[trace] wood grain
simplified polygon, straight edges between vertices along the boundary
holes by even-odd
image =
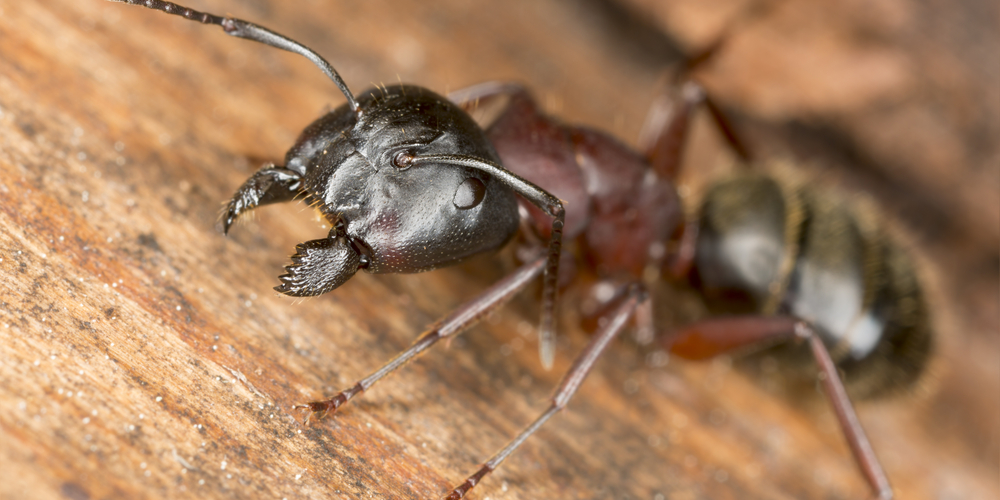
[[[336,292],[296,302],[270,291],[295,244],[323,233],[316,215],[300,206],[268,207],[225,239],[216,226],[220,205],[263,160],[279,160],[304,125],[341,99],[331,84],[303,59],[225,36],[217,29],[106,1],[0,2],[0,443],[0,498],[438,498],[546,407],[547,396],[587,338],[567,321],[554,371],[541,370],[531,334],[537,311],[530,293],[449,345],[436,348],[334,416],[307,428],[290,406],[346,387],[403,348],[429,323],[500,276],[505,256],[486,256],[458,267],[412,276],[359,276]],[[721,362],[705,365],[649,364],[650,354],[624,342],[614,347],[570,406],[472,494],[479,499],[580,498],[860,498],[867,492],[829,413],[822,405],[794,404]],[[467,2],[237,2],[199,1],[191,6],[255,21],[300,40],[329,57],[356,92],[374,82],[411,81],[442,91],[496,78],[528,82],[552,113],[608,130],[631,142],[665,68],[678,54],[663,34],[625,27],[612,4],[515,1],[477,5]],[[952,369],[932,397],[863,405],[860,412],[902,498],[997,498],[997,410],[994,397],[964,388],[968,377],[994,369]],[[972,408],[968,415],[949,415],[947,430],[964,421],[988,434],[977,449],[963,433],[936,433],[935,418]],[[956,365],[966,351],[996,346],[957,334],[942,363]]]

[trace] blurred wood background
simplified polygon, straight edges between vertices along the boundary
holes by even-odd
[[[541,370],[531,334],[536,312],[529,293],[447,347],[440,346],[322,423],[306,427],[289,406],[346,387],[403,348],[429,323],[498,277],[498,256],[487,256],[459,267],[413,276],[359,276],[341,289],[318,298],[296,302],[270,291],[296,243],[322,235],[316,215],[300,206],[268,207],[224,239],[215,222],[221,203],[264,160],[279,160],[303,126],[343,98],[306,60],[223,35],[222,31],[143,9],[100,1],[0,2],[0,479],[0,498],[436,498],[449,490],[541,411],[552,388],[587,338],[568,322],[554,372]],[[734,116],[762,154],[797,158],[831,185],[877,198],[927,264],[940,336],[935,376],[922,395],[862,404],[859,411],[902,499],[998,498],[1000,494],[1000,188],[1000,7],[987,0],[953,2],[849,1],[829,5],[801,0],[680,2],[629,0],[463,2],[202,0],[190,6],[257,22],[306,43],[331,60],[355,92],[381,82],[412,81],[442,92],[490,79],[514,79],[528,84],[553,114],[607,130],[634,144],[648,104],[682,54],[696,52],[728,30],[728,44],[696,75]],[[795,402],[721,361],[704,365],[649,363],[658,357],[623,340],[602,362],[567,409],[475,490],[473,499],[860,498],[868,492],[825,405]],[[692,184],[725,170],[727,154],[709,127],[699,121],[687,165]]]

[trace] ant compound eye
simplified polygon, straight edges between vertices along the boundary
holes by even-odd
[[[393,165],[399,169],[404,170],[408,168],[412,165],[412,160],[414,159],[414,155],[408,151],[404,150],[396,153],[393,158]]]
[[[486,187],[482,181],[471,176],[461,183],[456,190],[453,202],[456,207],[460,209],[469,209],[474,207],[481,203],[486,193]]]

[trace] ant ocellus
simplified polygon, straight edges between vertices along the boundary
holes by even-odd
[[[222,214],[225,233],[243,213],[263,205],[300,199],[317,208],[333,227],[326,237],[299,244],[276,290],[291,296],[317,296],[339,287],[360,270],[372,273],[410,273],[436,269],[509,244],[522,229],[522,266],[430,327],[407,349],[373,373],[329,399],[296,406],[322,418],[440,340],[459,334],[541,276],[542,300],[539,348],[543,366],[551,367],[555,352],[555,308],[559,289],[584,270],[597,276],[599,284],[616,283],[599,308],[605,317],[556,390],[549,408],[445,498],[462,498],[570,400],[607,345],[634,319],[648,329],[653,319],[644,280],[649,274],[687,281],[703,293],[707,301],[724,305],[735,294],[746,304],[741,314],[705,319],[659,338],[668,351],[688,359],[708,358],[747,347],[800,339],[819,365],[823,387],[864,476],[879,498],[892,498],[892,490],[854,412],[838,370],[850,380],[881,369],[893,384],[909,384],[923,372],[932,345],[926,306],[910,259],[874,225],[812,190],[754,173],[714,185],[705,197],[697,219],[687,219],[674,185],[692,112],[704,105],[740,157],[751,156],[721,111],[697,83],[688,79],[660,110],[666,112],[649,124],[643,153],[638,153],[603,132],[562,124],[541,113],[528,91],[517,84],[488,83],[452,92],[447,98],[419,86],[398,84],[353,94],[333,67],[314,51],[280,34],[242,20],[203,13],[160,0],[117,0],[220,26],[229,34],[304,55],[334,81],[348,102],[309,124],[286,154],[283,166],[265,165],[239,188]],[[498,117],[483,131],[465,109],[498,98],[507,100]],[[879,393],[882,385],[869,382],[866,392]],[[577,251],[563,253],[564,241]]]

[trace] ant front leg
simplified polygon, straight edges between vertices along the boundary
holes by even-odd
[[[498,118],[486,128],[487,135],[505,166],[492,176],[512,177],[512,182],[501,179],[529,203],[520,205],[530,214],[528,218],[536,234],[549,237],[549,258],[543,283],[542,302],[542,320],[539,330],[539,351],[543,366],[547,369],[553,364],[555,349],[555,327],[554,312],[559,285],[559,267],[563,234],[571,239],[583,231],[591,205],[584,178],[574,160],[573,145],[565,128],[541,114],[529,92],[521,85],[502,82],[488,82],[449,93],[449,99],[467,109],[476,107],[483,101],[498,97],[506,97],[510,100]]]
[[[722,354],[742,349],[764,346],[794,339],[807,340],[819,368],[823,390],[831,405],[855,459],[869,484],[880,500],[888,500],[894,497],[887,477],[858,418],[834,362],[821,338],[807,322],[788,316],[735,316],[704,320],[684,327],[664,340],[665,347],[672,353],[686,359],[695,360],[709,359]]]
[[[314,415],[321,419],[330,412],[334,412],[352,398],[369,389],[381,379],[410,361],[441,339],[452,337],[466,330],[484,316],[502,305],[534,279],[541,275],[547,258],[539,258],[522,266],[516,271],[495,284],[475,298],[459,307],[425,331],[411,346],[374,372],[349,388],[326,400],[312,402],[295,406],[296,409],[305,409],[311,412],[306,422]]]

